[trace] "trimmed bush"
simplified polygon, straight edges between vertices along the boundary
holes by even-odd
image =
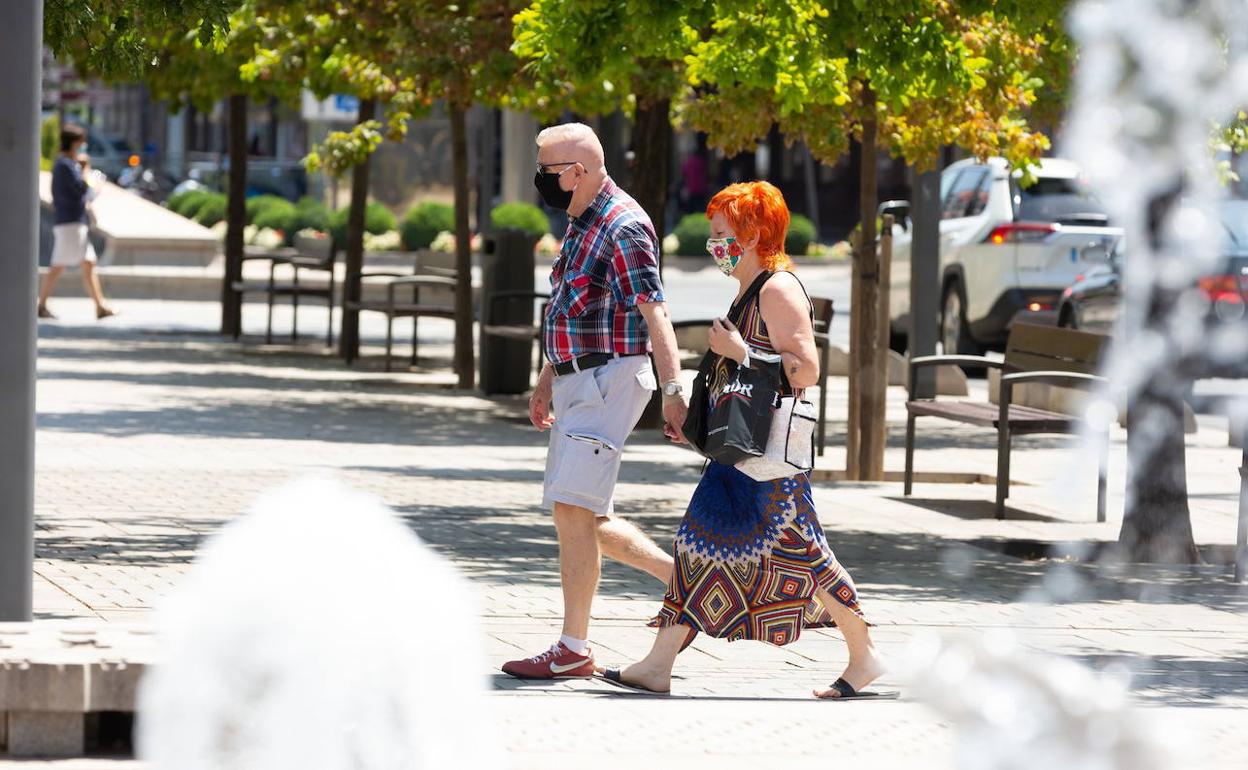
[[[296,212],[296,232],[301,230],[310,229],[322,232],[328,232],[331,214],[330,209],[318,200],[306,195],[295,204]]]
[[[791,218],[785,241],[785,252],[790,256],[805,256],[811,243],[815,240],[816,234],[813,223],[807,218],[801,215],[793,214]]]
[[[191,217],[197,222],[206,227],[211,227],[226,218],[227,212],[227,198],[225,194],[219,193],[209,193]]]
[[[396,229],[396,221],[394,216],[383,204],[373,201],[367,204],[365,215],[365,231],[377,235]],[[330,216],[329,230],[333,237],[338,248],[346,248],[347,226],[350,208],[346,206],[336,211]]]
[[[247,198],[245,203],[246,211],[246,220],[248,224],[254,224],[257,217],[266,212],[272,207],[276,206],[280,207],[293,205],[279,196],[267,194]]]
[[[266,228],[281,231],[287,244],[293,243],[293,237],[297,229],[297,211],[295,205],[281,198],[270,202],[259,210],[251,223],[261,230]]]
[[[165,202],[165,206],[170,210],[185,217],[191,218],[195,212],[211,194],[209,190],[199,189],[192,189],[170,196]]]
[[[427,201],[412,208],[404,218],[400,229],[404,249],[411,250],[427,249],[440,231],[454,231],[454,212],[452,206],[442,203]]]
[[[710,222],[704,213],[692,213],[681,218],[674,231],[677,241],[677,254],[684,256],[695,256],[705,254],[706,250],[706,241],[710,236]]]
[[[538,207],[532,204],[521,202],[509,202],[495,207],[491,212],[490,216],[491,226],[495,229],[515,229],[523,231],[538,238],[549,233],[549,220],[543,211]]]

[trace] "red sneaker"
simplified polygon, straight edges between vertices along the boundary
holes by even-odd
[[[548,650],[531,658],[507,662],[502,666],[502,671],[518,678],[528,679],[590,678],[594,673],[594,661],[591,650],[585,655],[576,654],[560,642]]]

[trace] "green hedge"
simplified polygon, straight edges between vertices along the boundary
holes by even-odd
[[[518,229],[538,238],[549,233],[549,221],[545,213],[538,207],[532,204],[521,202],[512,202],[499,205],[491,211],[490,218],[492,229]]]
[[[247,224],[256,224],[256,219],[271,208],[277,207],[285,211],[287,206],[293,208],[293,204],[279,196],[268,194],[247,198],[245,203]]]
[[[452,206],[442,203],[427,201],[412,208],[404,218],[400,230],[404,247],[408,250],[416,250],[428,248],[439,232],[446,231],[454,232],[454,211]]]
[[[697,256],[706,253],[706,241],[710,236],[710,222],[704,213],[692,213],[681,218],[674,231],[678,243],[677,254],[683,256]]]
[[[331,213],[328,207],[318,200],[306,195],[295,204],[296,212],[296,218],[295,231],[310,229],[322,232],[328,232],[331,218]]]
[[[790,256],[807,256],[810,244],[816,239],[816,233],[813,223],[807,218],[801,215],[793,214],[791,219],[790,225],[786,235],[785,244],[785,252]]]
[[[165,206],[170,210],[185,217],[191,218],[195,212],[212,193],[203,189],[192,189],[170,196],[165,202]]]
[[[396,221],[394,215],[383,205],[375,201],[371,201],[366,205],[365,220],[365,230],[375,235],[379,235],[396,229]],[[345,248],[347,235],[347,226],[350,208],[349,205],[336,211],[330,216],[329,230],[338,248]]]
[[[191,216],[198,223],[206,227],[211,227],[226,218],[228,205],[226,195],[221,193],[209,193]]]

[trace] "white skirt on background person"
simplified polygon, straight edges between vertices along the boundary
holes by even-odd
[[[89,239],[89,226],[84,223],[67,223],[53,226],[53,246],[50,265],[62,267],[76,267],[85,262],[95,263],[97,259],[95,251]]]

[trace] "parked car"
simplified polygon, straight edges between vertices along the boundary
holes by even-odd
[[[1121,229],[1110,226],[1106,212],[1081,181],[1078,167],[1069,160],[1046,158],[1034,169],[1035,183],[1025,187],[1020,184],[1020,175],[1001,157],[982,162],[970,159],[951,164],[941,174],[940,268],[939,283],[929,288],[940,295],[940,340],[946,353],[975,354],[1003,346],[1015,319],[1054,323],[1062,292],[1078,276],[1105,262],[1109,246],[1121,236]],[[909,313],[911,231],[906,202],[887,203],[880,208],[900,215],[894,227],[890,295],[891,331],[895,346],[904,349]],[[1104,246],[1100,251],[1088,248],[1089,244]]]
[[[1241,321],[1248,310],[1248,200],[1226,200],[1219,205],[1219,215],[1224,228],[1223,259],[1217,271],[1198,280],[1197,285],[1208,301],[1211,321]],[[1122,270],[1125,250],[1120,239],[1110,251],[1106,263],[1080,275],[1064,292],[1059,308],[1058,322],[1060,326],[1110,334],[1119,317],[1122,303]]]

